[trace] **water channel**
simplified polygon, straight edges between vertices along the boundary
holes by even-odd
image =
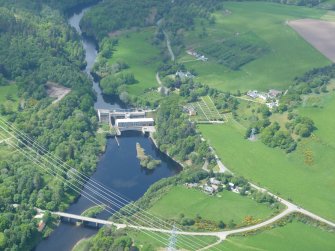
[[[123,195],[131,200],[137,200],[144,194],[151,185],[160,179],[174,175],[181,170],[179,165],[165,155],[158,151],[150,139],[137,132],[123,133],[119,140],[120,146],[118,146],[114,138],[108,138],[106,150],[101,157],[97,167],[96,171],[91,178],[114,190]],[[35,251],[70,251],[77,242],[84,238],[88,238],[96,233],[97,229],[83,227],[65,223],[61,223],[53,233],[45,240],[44,240],[36,247]],[[90,73],[97,56],[96,44],[91,40],[82,36],[82,40],[86,55],[87,66],[85,70],[92,80],[93,88],[97,94],[97,100],[95,104],[95,108],[108,109],[119,109],[122,105],[116,100],[103,95],[98,83],[94,81]],[[139,142],[145,151],[156,159],[160,159],[162,162],[155,170],[151,171],[141,168],[138,160],[136,157],[136,143]],[[82,196],[75,203],[70,206],[67,212],[76,214],[80,214],[94,204]],[[76,29],[79,34],[82,35],[79,25],[80,21],[84,14],[89,8],[86,8],[75,14],[69,19],[69,24]],[[98,218],[108,218],[108,213],[102,213]]]

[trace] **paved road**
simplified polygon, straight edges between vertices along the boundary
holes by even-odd
[[[335,228],[335,223],[325,219],[317,215],[298,206],[272,193],[265,189],[251,183],[249,183],[253,188],[263,192],[265,192],[272,196],[287,207],[289,209],[293,210],[294,212],[298,212],[307,216],[311,218],[320,222],[322,222],[330,226]]]

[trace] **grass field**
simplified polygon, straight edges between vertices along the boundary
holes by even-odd
[[[131,230],[127,231],[127,233],[134,241],[134,245],[144,248],[140,250],[158,250],[161,248],[165,248],[167,247],[170,236],[166,234],[162,234],[158,233],[156,234]],[[177,239],[176,245],[178,248],[182,248],[186,249],[190,247],[190,246],[200,248],[207,246],[217,241],[217,238],[213,237],[200,237],[182,236],[178,236]],[[72,250],[73,251],[89,251],[91,248],[90,239],[83,239],[78,242]],[[163,245],[164,242],[167,245]],[[147,249],[150,247],[152,249]]]
[[[148,235],[147,234],[136,231],[128,231],[128,235],[132,237],[135,241],[134,242],[135,245],[142,247],[149,247],[154,248],[149,250],[161,250],[161,248],[167,248],[170,236],[171,235],[163,234],[159,234],[153,238]],[[176,245],[179,251],[180,250],[191,250],[191,246],[194,251],[196,246],[197,247],[196,251],[197,250],[204,247],[216,242],[218,238],[207,236],[209,237],[203,236],[199,236],[195,237],[189,236],[179,236],[175,239],[177,240]],[[160,237],[163,242],[167,244],[165,245],[156,239],[159,239]],[[143,248],[143,250],[147,250],[145,249]]]
[[[313,251],[318,250],[327,251],[331,251],[335,250],[335,233],[328,232],[315,227],[294,221],[282,227],[279,227],[256,234],[244,237],[230,237],[217,247],[219,250],[226,251],[247,251],[252,250],[265,251]]]
[[[305,18],[313,18],[318,19],[327,13],[325,10],[260,2],[228,2],[223,5],[231,12],[229,14],[222,12],[215,14],[216,20],[216,25],[206,25],[207,36],[200,38],[199,35],[203,31],[201,25],[197,25],[195,31],[188,32],[185,37],[187,48],[197,49],[207,44],[208,38],[219,43],[250,32],[257,40],[267,45],[268,49],[266,53],[260,54],[260,57],[246,64],[236,71],[231,70],[210,57],[208,62],[194,61],[190,56],[185,53],[179,57],[179,62],[191,61],[184,64],[188,67],[195,69],[199,75],[197,79],[213,87],[223,90],[235,90],[264,89],[273,88],[284,89],[288,87],[294,78],[313,68],[327,65],[331,62],[305,41],[293,30],[286,23],[287,20],[291,20]]]
[[[118,61],[122,61],[129,65],[129,68],[122,72],[128,72],[134,74],[135,78],[138,82],[136,84],[128,86],[128,93],[135,95],[141,95],[146,88],[158,87],[155,76],[158,65],[160,61],[160,55],[159,49],[151,44],[151,39],[153,35],[154,28],[148,28],[142,30],[139,32],[128,32],[118,37],[117,36],[119,43],[115,50],[111,59],[110,58],[110,63],[114,63]]]
[[[315,134],[320,141],[324,144],[328,146],[333,149],[335,148],[335,120],[334,116],[335,110],[335,93],[332,92],[317,99],[318,107],[313,107],[313,103],[310,105],[306,104],[306,106],[299,109],[299,112],[303,115],[310,117],[314,121],[317,128]],[[313,99],[316,100],[316,98]]]
[[[0,86],[0,103],[2,103],[6,101],[7,100],[7,96],[9,95],[14,98],[13,99],[17,101],[17,91],[18,93],[17,86],[14,84],[10,84],[12,85]]]
[[[290,154],[285,154],[283,150],[269,148],[259,141],[253,142],[244,139],[245,129],[232,121],[221,126],[211,125],[202,125],[198,127],[203,135],[216,150],[223,163],[235,173],[244,177],[280,195],[285,198],[290,198],[296,203],[311,211],[327,218],[331,220],[335,220],[335,214],[334,210],[335,200],[335,168],[333,164],[335,153],[335,148],[331,147],[321,142],[315,137],[300,142],[296,151]],[[306,153],[312,152],[313,164],[311,165],[305,164]]]
[[[188,189],[184,187],[174,187],[158,201],[154,205],[149,211],[151,213],[160,217],[171,219],[179,219],[180,214],[184,214],[186,218],[195,218],[198,214],[204,219],[218,222],[221,220],[226,223],[233,219],[236,224],[241,224],[246,216],[251,216],[256,220],[270,217],[274,211],[264,204],[260,204],[246,197],[244,197],[232,192],[226,191],[226,190],[218,194],[222,197],[210,196],[200,191],[193,189]]]

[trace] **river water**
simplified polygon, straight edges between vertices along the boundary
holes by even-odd
[[[181,170],[180,166],[168,157],[158,151],[150,139],[137,132],[124,133],[118,138],[120,145],[117,144],[114,138],[108,138],[106,150],[101,157],[97,167],[96,171],[91,178],[101,183],[107,187],[121,194],[131,200],[137,200],[144,194],[151,185],[160,179],[174,175]],[[97,229],[78,226],[71,224],[61,223],[48,239],[44,240],[36,247],[35,251],[69,251],[80,240],[91,236],[97,232]],[[93,88],[97,94],[97,100],[95,104],[95,108],[110,109],[116,109],[121,107],[121,104],[109,97],[102,95],[101,90],[98,83],[94,81],[90,73],[97,56],[97,51],[95,43],[89,39],[82,36],[82,40],[86,55],[87,66],[85,70],[92,80]],[[156,159],[160,159],[162,162],[155,170],[151,171],[141,168],[138,160],[136,157],[136,143],[139,142],[145,151]],[[80,214],[94,204],[82,196],[66,211],[70,213]],[[76,29],[79,34],[82,35],[79,25],[81,19],[88,8],[86,8],[79,13],[75,13],[69,20],[69,24]],[[98,216],[101,218],[107,218],[111,215],[105,212]]]

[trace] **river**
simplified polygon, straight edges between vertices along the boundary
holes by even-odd
[[[123,133],[119,140],[120,146],[118,146],[114,138],[107,139],[107,145],[105,153],[100,158],[96,171],[91,178],[101,183],[111,189],[121,194],[125,197],[131,200],[137,200],[144,194],[151,185],[160,179],[174,175],[181,170],[180,166],[168,157],[158,151],[150,139],[137,132]],[[71,224],[61,223],[48,238],[42,241],[35,249],[35,251],[70,251],[79,240],[92,236],[97,232],[97,229],[78,226]],[[95,108],[108,109],[116,109],[122,106],[117,100],[103,95],[98,83],[94,81],[90,73],[96,59],[98,53],[94,41],[81,36],[86,55],[87,66],[85,71],[92,80],[93,88],[97,94],[97,100],[95,104]],[[138,160],[136,156],[136,143],[139,142],[145,151],[156,159],[160,159],[162,162],[155,170],[151,171],[141,168]],[[93,205],[90,201],[81,196],[77,201],[70,206],[67,212],[71,213],[80,214]],[[89,8],[86,8],[75,14],[69,19],[69,24],[76,29],[79,34],[82,35],[79,25],[80,21],[84,14]],[[105,212],[98,216],[101,218],[108,218],[110,215]]]

